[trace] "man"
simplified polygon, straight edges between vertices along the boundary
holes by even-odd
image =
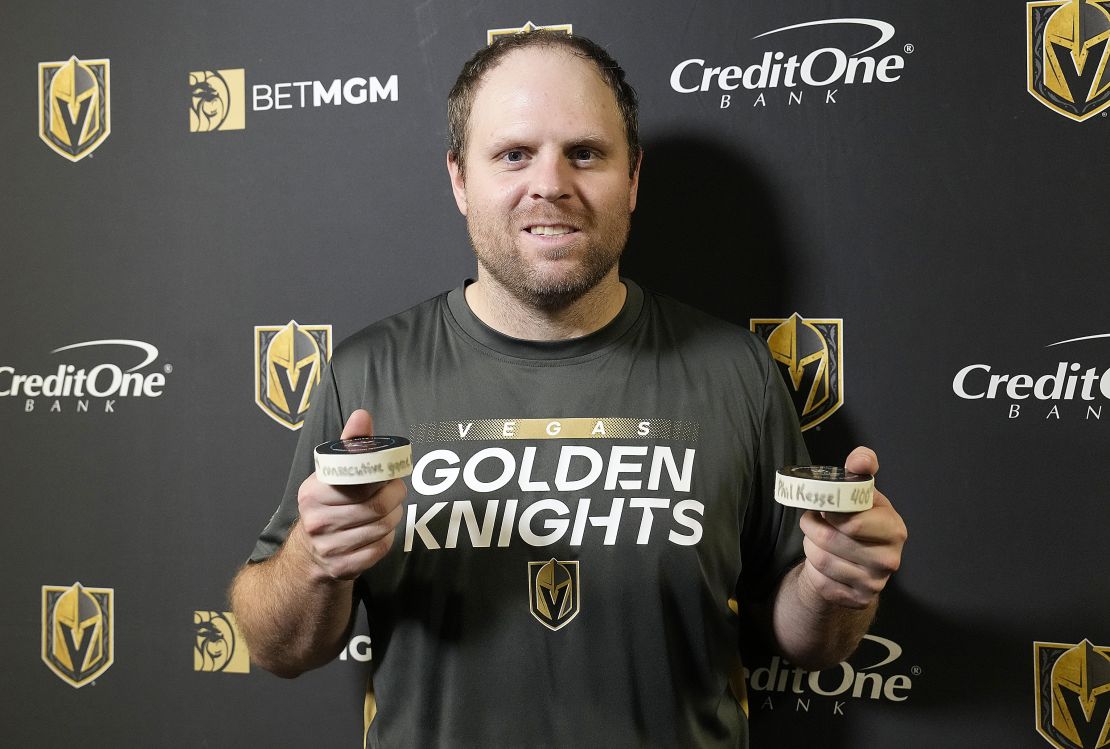
[[[874,509],[851,516],[797,514],[769,498],[776,467],[808,461],[789,399],[765,346],[755,336],[623,281],[616,270],[636,201],[640,164],[635,97],[620,68],[597,46],[582,38],[537,32],[501,40],[469,60],[451,94],[448,172],[478,260],[477,280],[364,330],[338,347],[305,423],[285,498],[232,587],[232,603],[255,661],[282,676],[292,676],[332,660],[344,645],[358,601],[365,605],[374,648],[375,715],[369,746],[746,746],[748,729],[730,686],[740,674],[737,609],[795,664],[819,668],[847,657],[867,629],[886,579],[898,567],[906,527],[878,491]],[[412,435],[416,462],[409,499],[403,481],[350,488],[326,486],[311,475],[313,444],[337,437],[368,435],[374,430]],[[875,453],[860,447],[845,463],[851,471],[877,471]]]

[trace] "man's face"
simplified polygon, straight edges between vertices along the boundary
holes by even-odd
[[[638,170],[630,177],[628,143],[616,100],[591,61],[583,60],[560,48],[536,48],[513,51],[485,76],[474,99],[467,133],[464,175],[454,161],[447,162],[458,207],[467,218],[468,230],[481,270],[522,302],[539,309],[558,309],[576,300],[613,272],[627,239],[630,215],[635,206]]]

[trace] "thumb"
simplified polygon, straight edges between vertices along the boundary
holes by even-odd
[[[855,473],[876,475],[879,468],[879,463],[877,454],[869,448],[862,446],[858,446],[849,455],[845,461],[845,469]]]
[[[361,409],[357,409],[350,415],[342,432],[341,439],[347,439],[357,437],[361,437],[372,436],[373,432],[372,418],[368,411]]]

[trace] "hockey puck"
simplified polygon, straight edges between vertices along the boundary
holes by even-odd
[[[325,483],[335,485],[353,485],[387,481],[412,474],[412,452],[409,440],[394,436],[372,436],[337,440],[318,445],[314,451],[314,455],[317,479]]]
[[[840,512],[860,512],[871,508],[873,504],[874,477],[869,474],[857,474],[835,466],[786,466],[777,471],[774,496],[776,501],[787,506],[809,510]]]

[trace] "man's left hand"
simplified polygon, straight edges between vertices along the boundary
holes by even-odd
[[[873,605],[890,577],[900,567],[902,550],[907,537],[905,524],[888,499],[876,487],[872,509],[856,513],[806,512],[799,523],[805,537],[803,543],[806,559],[801,573],[802,581],[824,600],[832,604],[853,609],[865,609]],[[867,447],[856,447],[845,461],[846,471],[876,475],[879,465],[876,453]]]

